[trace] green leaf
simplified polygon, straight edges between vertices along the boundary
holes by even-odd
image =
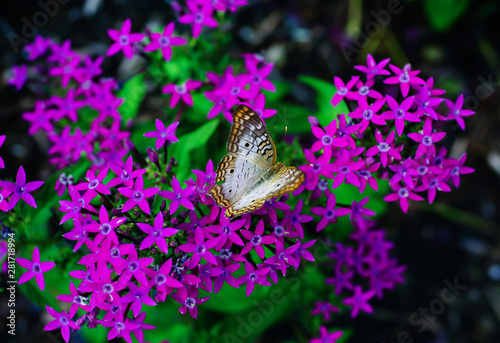
[[[330,103],[332,98],[336,91],[336,89],[332,82],[328,82],[315,78],[308,76],[300,76],[298,80],[302,82],[313,88],[317,93],[316,100],[315,98],[318,109],[318,112],[316,116],[319,121],[321,125],[326,126],[334,119],[336,119],[337,115],[344,113],[346,114],[350,112],[347,106],[344,101],[342,101],[334,107]]]
[[[175,172],[178,180],[186,180],[193,167],[193,160],[192,155],[196,150],[206,146],[208,140],[212,135],[219,124],[219,120],[210,120],[202,126],[192,132],[191,132],[180,137],[178,142],[169,147],[169,156],[173,156],[179,163]]]
[[[122,117],[123,122],[126,123],[127,121],[136,117],[139,110],[141,104],[146,94],[146,88],[144,85],[144,73],[140,73],[129,80],[125,82],[123,88],[118,92],[117,97],[125,99],[124,103],[119,107],[119,111]]]
[[[424,5],[426,13],[432,27],[439,31],[444,31],[449,29],[461,16],[465,14],[467,9],[469,6],[469,0],[425,0]]]

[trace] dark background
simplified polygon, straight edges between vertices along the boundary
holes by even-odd
[[[407,267],[405,284],[397,286],[395,291],[386,293],[382,300],[373,302],[375,313],[371,316],[362,314],[352,321],[345,316],[333,323],[339,327],[355,326],[352,342],[399,342],[427,342],[500,342],[500,300],[499,289],[500,271],[499,218],[500,168],[499,85],[500,75],[499,2],[495,0],[483,1],[400,1],[400,13],[390,15],[390,20],[368,35],[369,28],[388,8],[388,1],[251,1],[230,16],[235,18],[234,23],[223,25],[220,29],[234,32],[234,38],[228,53],[237,57],[244,52],[262,52],[277,63],[273,77],[295,83],[289,99],[314,108],[314,92],[295,82],[298,75],[310,75],[330,81],[335,74],[346,80],[354,72],[353,65],[365,63],[366,53],[372,53],[377,60],[388,57],[398,66],[410,62],[414,69],[421,69],[423,78],[434,76],[438,88],[446,88],[448,97],[455,100],[459,93],[465,94],[467,107],[476,111],[476,115],[467,118],[465,132],[455,125],[449,129],[445,144],[455,159],[464,152],[468,152],[467,165],[477,169],[475,173],[462,177],[460,188],[448,193],[439,193],[434,204],[411,203],[409,213],[404,215],[394,202],[381,223],[395,243],[394,255]],[[126,18],[131,17],[136,32],[154,20],[167,21],[174,20],[175,16],[168,1],[76,1],[58,5],[46,24],[38,27],[38,33],[61,42],[71,38],[73,49],[93,55],[104,54],[109,44],[106,29],[117,27]],[[10,137],[1,150],[6,164],[23,165],[29,174],[43,178],[53,171],[48,164],[43,141],[26,135],[28,126],[19,115],[33,107],[32,93],[25,89],[19,93],[7,86],[5,77],[0,82],[0,133]],[[33,16],[43,8],[35,1],[5,0],[0,13],[0,70],[6,75],[12,65],[23,63],[22,55],[16,53],[8,37],[14,33],[23,36],[23,17],[33,23]],[[455,277],[460,284],[468,287],[442,309],[437,304],[448,279],[452,284]],[[29,323],[31,335],[42,330],[30,325],[39,321],[40,313],[25,300],[26,310],[25,325]],[[436,305],[425,324],[412,325],[409,320],[412,314]],[[103,64],[105,72],[111,75],[117,70],[120,59],[115,55]],[[354,50],[347,58],[342,48],[347,46]],[[450,9],[460,12],[449,21]],[[91,4],[98,4],[94,12]]]

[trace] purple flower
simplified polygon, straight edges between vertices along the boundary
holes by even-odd
[[[5,212],[9,211],[9,205],[8,207],[7,197],[12,193],[11,191],[7,189],[3,189],[0,193],[0,210]]]
[[[182,99],[184,103],[189,106],[193,106],[193,100],[190,91],[201,87],[202,83],[201,81],[188,80],[184,83],[179,85],[173,84],[168,84],[163,87],[162,92],[167,94],[172,93],[170,101],[170,108],[175,107],[179,100]]]
[[[8,210],[11,210],[17,204],[20,199],[23,199],[26,203],[32,207],[37,208],[37,205],[33,196],[29,193],[41,187],[45,183],[42,181],[34,181],[26,183],[26,175],[23,167],[21,165],[18,170],[15,183],[8,181],[0,181],[0,186],[12,193],[9,202]]]
[[[230,108],[241,101],[239,98],[247,100],[252,98],[252,94],[244,88],[250,81],[250,76],[246,75],[241,75],[235,76],[231,74],[228,74],[223,84],[219,89],[214,92],[214,95],[221,96],[226,98],[226,108]]]
[[[166,128],[162,121],[156,118],[155,124],[157,131],[151,131],[144,134],[144,137],[153,138],[157,138],[155,145],[155,149],[159,149],[163,147],[166,141],[175,142],[179,141],[175,134],[176,129],[180,122],[175,122],[171,124]]]
[[[189,0],[186,4],[190,12],[190,13],[185,14],[178,19],[180,23],[187,24],[192,24],[192,34],[193,38],[197,38],[201,33],[203,26],[212,27],[217,27],[218,23],[212,16],[214,9],[210,2],[203,3],[199,3],[195,0]]]
[[[125,217],[116,217],[110,220],[108,212],[104,205],[101,206],[99,213],[99,222],[91,223],[86,226],[86,230],[89,232],[99,232],[94,239],[94,244],[98,245],[106,238],[110,240],[113,244],[118,244],[118,238],[114,229],[118,227],[128,219]]]
[[[378,75],[390,75],[390,72],[388,70],[384,69],[390,60],[389,58],[383,60],[377,64],[375,60],[370,53],[367,56],[367,66],[360,65],[354,66],[354,68],[366,74],[367,75],[367,79],[371,79]]]
[[[378,145],[374,146],[370,148],[366,151],[365,155],[370,157],[380,153],[380,161],[383,166],[386,167],[389,161],[388,159],[392,157],[394,159],[401,160],[401,156],[398,150],[394,147],[395,131],[391,131],[388,135],[384,141],[382,134],[377,128],[375,131],[375,138],[378,144]]]
[[[262,244],[272,244],[276,241],[275,237],[268,235],[263,236],[264,232],[264,223],[262,219],[257,224],[254,234],[250,231],[246,230],[240,230],[241,233],[248,241],[242,250],[240,255],[244,255],[248,253],[253,249],[255,249],[255,251],[260,258],[263,259],[265,258],[265,251]]]
[[[346,86],[344,83],[339,77],[335,76],[334,79],[334,83],[335,87],[337,90],[330,102],[333,106],[335,106],[343,100],[346,95],[349,99],[349,93],[354,93],[350,91],[353,86],[358,82],[359,78],[358,76],[353,76]]]
[[[59,107],[56,111],[55,120],[61,120],[66,115],[72,122],[76,122],[78,118],[77,115],[77,110],[85,105],[85,101],[75,100],[75,90],[71,87],[66,94],[65,98],[57,97],[58,96],[53,96],[50,101],[55,105]]]
[[[129,293],[124,295],[120,300],[123,304],[128,304],[132,303],[130,307],[135,318],[138,316],[142,308],[143,304],[150,306],[155,306],[156,302],[148,295],[150,288],[149,286],[141,286],[139,287],[132,282],[129,282],[128,286],[129,288]]]
[[[300,165],[300,169],[306,173],[307,179],[308,181],[305,188],[309,190],[314,190],[318,184],[320,174],[321,175],[327,178],[333,178],[333,174],[334,168],[333,164],[329,163],[331,157],[332,149],[325,149],[324,154],[317,158],[315,156],[312,152],[305,148],[304,153],[308,164],[301,166]]]
[[[108,182],[108,187],[114,187],[118,185],[123,183],[127,187],[133,187],[134,179],[143,174],[148,170],[144,169],[133,170],[133,161],[132,156],[129,156],[126,161],[123,169],[118,166],[114,164],[110,164],[109,167],[117,176]]]
[[[123,204],[122,212],[126,212],[133,208],[136,204],[141,210],[147,214],[150,214],[150,207],[147,199],[153,196],[159,192],[160,188],[154,187],[144,189],[144,183],[142,175],[136,178],[135,184],[134,188],[122,187],[118,188],[118,192],[129,199]]]
[[[223,212],[221,212],[220,217],[220,221],[219,225],[213,225],[206,227],[207,231],[218,234],[218,241],[215,249],[220,250],[228,241],[228,246],[225,248],[230,248],[232,243],[233,243],[243,247],[244,243],[241,238],[236,232],[245,224],[245,219],[240,219],[235,221],[231,223],[229,218],[226,218]]]
[[[130,322],[138,325],[138,327],[132,331],[135,336],[140,343],[144,342],[143,341],[143,334],[142,330],[145,329],[149,330],[153,329],[157,328],[156,327],[146,323],[143,323],[144,320],[146,315],[146,312],[141,312],[137,317],[133,319],[129,318],[126,318],[126,322]]]
[[[142,242],[139,248],[141,250],[147,248],[156,243],[159,249],[166,254],[168,254],[168,246],[165,238],[170,237],[176,234],[179,230],[170,227],[164,228],[164,221],[162,213],[163,212],[159,212],[154,221],[154,226],[144,223],[137,223],[138,227],[144,232],[148,235]]]
[[[318,223],[316,230],[318,232],[324,229],[328,224],[337,222],[337,216],[343,216],[347,215],[351,213],[351,209],[345,208],[339,207],[341,208],[335,208],[336,202],[335,194],[328,191],[326,192],[327,201],[326,208],[322,207],[312,207],[311,210],[312,213],[318,216],[322,216],[321,220]]]
[[[188,199],[189,195],[195,191],[196,187],[194,186],[189,186],[182,190],[179,182],[174,175],[172,182],[172,187],[173,191],[160,191],[159,194],[162,197],[167,199],[172,200],[169,210],[171,214],[175,213],[179,207],[181,205],[190,210],[194,210],[194,206],[192,202]]]
[[[12,75],[8,80],[8,84],[16,87],[16,91],[18,91],[22,88],[28,77],[28,69],[27,65],[23,65],[19,66],[13,66],[11,70],[12,74]]]
[[[448,176],[447,172],[439,175],[435,175],[429,176],[429,174],[421,178],[422,182],[422,185],[416,187],[415,190],[417,192],[428,191],[428,200],[430,204],[434,201],[437,191],[441,191],[448,192],[452,190],[444,181]]]
[[[88,192],[82,197],[80,193],[75,188],[73,185],[68,186],[70,198],[71,196],[71,201],[63,200],[59,201],[61,206],[59,211],[63,212],[67,212],[61,220],[59,224],[61,224],[72,218],[76,220],[76,218],[80,212],[81,208],[85,208],[91,211],[96,212],[95,208],[89,205],[90,202],[94,196],[90,197]]]
[[[265,94],[261,93],[257,95],[255,99],[253,108],[256,113],[263,119],[269,118],[273,116],[277,113],[277,111],[273,109],[265,109]]]
[[[43,273],[49,271],[55,266],[54,262],[47,261],[45,262],[41,262],[40,257],[40,253],[38,247],[35,247],[32,254],[32,261],[21,257],[16,257],[16,262],[23,268],[28,269],[19,279],[19,284],[25,283],[34,277],[39,288],[43,291],[45,286],[44,278],[43,277]]]
[[[378,191],[378,186],[377,179],[371,174],[377,171],[380,167],[380,162],[379,164],[378,162],[368,166],[365,165],[363,168],[359,169],[356,173],[359,178],[360,184],[359,190],[361,194],[362,193],[363,193],[365,189],[367,184],[370,185],[370,186],[373,190]]]
[[[356,317],[360,310],[362,310],[368,313],[372,313],[373,311],[372,307],[368,304],[368,300],[369,300],[375,295],[375,291],[371,290],[364,293],[363,294],[361,286],[355,286],[354,290],[354,294],[352,297],[344,299],[343,302],[344,304],[352,307],[351,318]]]
[[[430,95],[430,91],[425,84],[421,89],[419,93],[415,97],[414,102],[417,106],[416,114],[418,117],[427,116],[435,120],[438,120],[438,116],[435,110],[443,100],[442,98],[432,98]]]
[[[76,79],[78,67],[81,61],[81,56],[74,54],[72,58],[55,66],[49,70],[49,76],[61,76],[61,84],[63,88],[67,87],[72,77]]]
[[[135,330],[139,328],[139,324],[124,320],[122,311],[118,311],[114,320],[100,320],[99,323],[104,326],[111,328],[113,328],[108,332],[107,339],[111,340],[117,337],[121,337],[128,343],[132,343],[132,338],[131,340],[130,332]]]
[[[111,193],[107,185],[103,184],[102,181],[107,177],[108,168],[104,168],[101,172],[100,171],[97,177],[95,175],[93,171],[89,170],[86,173],[86,177],[87,182],[80,183],[74,187],[77,190],[86,190],[86,195],[89,199],[93,199],[97,194],[97,192],[104,194],[111,194]]]
[[[240,268],[241,264],[237,263],[231,263],[230,261],[224,262],[217,256],[217,267],[223,272],[215,278],[214,283],[214,293],[218,293],[224,283],[224,281],[231,286],[237,288],[239,287],[234,276],[232,274]]]
[[[391,170],[395,173],[392,177],[389,182],[390,185],[397,183],[401,180],[403,180],[407,186],[408,184],[412,188],[414,188],[414,184],[413,177],[419,175],[418,171],[413,167],[413,161],[410,157],[398,165],[393,165],[389,166]]]
[[[221,269],[213,266],[207,263],[208,264],[199,265],[199,272],[200,278],[203,284],[200,284],[200,288],[209,292],[212,293],[213,290],[212,279],[217,277],[221,275],[224,271]]]
[[[263,277],[269,273],[270,269],[269,267],[265,267],[255,270],[254,266],[249,262],[245,261],[245,273],[247,274],[241,276],[236,280],[236,284],[241,285],[246,283],[246,297],[250,296],[254,288],[256,283],[261,284]]]
[[[364,166],[365,162],[361,160],[354,162],[349,156],[347,150],[343,150],[341,154],[334,163],[334,167],[333,171],[337,173],[334,180],[332,185],[332,189],[337,188],[346,179],[350,183],[357,187],[361,186],[360,185],[359,178],[354,172],[360,169]]]
[[[357,222],[359,223],[363,221],[363,217],[361,216],[374,216],[376,213],[372,210],[363,207],[368,203],[368,202],[370,198],[366,197],[367,198],[363,198],[360,202],[353,201],[351,205],[351,212],[352,210],[350,217],[351,222]]]
[[[69,342],[70,338],[70,327],[75,330],[81,328],[73,321],[69,319],[74,317],[66,312],[59,313],[50,307],[51,306],[46,305],[46,309],[49,314],[55,319],[47,324],[45,326],[43,330],[46,331],[51,331],[56,329],[61,328],[61,333],[63,338],[65,342]]]
[[[404,213],[408,212],[407,211],[409,206],[408,199],[419,201],[423,200],[423,198],[415,193],[411,192],[412,189],[408,185],[404,187],[399,184],[399,183],[391,184],[391,188],[396,192],[386,195],[383,200],[389,202],[400,200],[400,206]]]
[[[317,126],[312,127],[311,130],[315,137],[319,139],[319,141],[315,142],[312,146],[311,150],[314,152],[321,150],[323,148],[331,151],[332,147],[346,147],[348,144],[346,140],[342,138],[336,137],[337,125],[337,121],[333,120],[328,126],[326,126],[324,130]]]
[[[336,331],[329,333],[327,328],[321,325],[320,330],[320,335],[322,335],[318,338],[310,339],[309,343],[335,343],[337,339],[341,337],[344,333],[341,331]]]
[[[214,265],[217,263],[214,255],[207,249],[213,248],[218,242],[220,238],[213,238],[205,241],[203,230],[202,228],[198,227],[195,232],[195,243],[186,243],[178,247],[178,249],[184,252],[193,254],[191,260],[190,265],[190,269],[195,268],[199,263],[202,257],[208,262]]]
[[[28,132],[31,136],[40,129],[50,134],[54,131],[54,127],[50,121],[55,119],[56,111],[52,110],[47,110],[44,102],[39,100],[35,101],[35,107],[34,112],[26,112],[22,114],[22,118],[30,123],[30,127]]]
[[[361,100],[358,106],[353,112],[349,113],[349,117],[356,119],[360,119],[360,124],[359,130],[361,133],[364,132],[370,123],[370,122],[377,125],[385,125],[386,123],[384,119],[379,115],[377,113],[382,107],[385,103],[385,99],[377,99],[373,104],[369,105],[365,100]]]
[[[353,271],[349,271],[345,273],[341,271],[339,266],[342,266],[341,260],[337,260],[337,267],[334,272],[335,276],[332,278],[327,278],[325,281],[326,284],[335,286],[335,295],[339,295],[343,289],[352,290],[354,287],[351,281],[352,276],[353,277],[354,273]],[[351,257],[352,259],[352,251],[349,250],[351,254],[348,258],[350,259],[346,262],[349,266],[352,264]]]
[[[453,160],[453,162],[449,162],[445,164],[448,166],[446,167],[451,168],[450,173],[451,178],[453,183],[456,188],[458,188],[460,181],[460,175],[473,173],[475,171],[473,168],[464,166],[462,165],[465,163],[466,157],[466,153],[465,153],[458,159],[460,160]]]
[[[370,88],[375,84],[375,80],[374,78],[366,80],[366,84],[359,80],[356,84],[357,89],[358,88],[357,92],[348,93],[347,98],[360,101],[367,102],[367,98],[369,97],[375,99],[380,99],[384,97],[378,92]]]
[[[179,281],[170,276],[171,272],[172,264],[172,259],[168,259],[159,269],[160,270],[152,275],[148,275],[152,278],[149,282],[149,287],[155,286],[158,293],[165,295],[169,294],[174,288],[178,288],[183,287],[183,284]],[[148,272],[149,270],[145,271]]]
[[[153,263],[154,259],[153,257],[148,257],[138,258],[138,253],[134,246],[127,248],[128,252],[128,260],[122,260],[120,268],[124,268],[124,270],[120,276],[119,283],[124,286],[133,276],[140,284],[145,286],[148,285],[148,280],[145,273],[146,267]]]
[[[172,50],[171,46],[177,46],[187,44],[187,42],[184,38],[178,37],[172,37],[175,27],[175,23],[169,23],[164,29],[162,34],[158,33],[152,33],[151,38],[152,42],[147,45],[144,49],[145,52],[149,52],[154,51],[161,49],[163,57],[167,62],[171,60]]]
[[[75,286],[71,280],[70,282],[70,295],[67,294],[59,295],[56,297],[59,301],[67,303],[71,303],[71,305],[69,313],[69,317],[72,318],[76,313],[79,308],[80,308],[86,312],[90,312],[90,308],[86,302],[88,301],[88,298],[82,296]]]
[[[293,227],[293,228],[300,238],[304,238],[304,234],[303,229],[301,223],[303,223],[311,221],[314,219],[312,216],[304,214],[300,214],[301,211],[303,206],[303,199],[301,199],[296,205],[293,211],[287,214],[286,215],[287,226],[289,227]]]
[[[461,93],[454,104],[450,99],[445,99],[445,102],[450,111],[446,118],[448,120],[455,120],[462,130],[465,130],[465,124],[463,118],[465,116],[469,116],[475,114],[473,110],[462,109],[464,102],[464,98]]]
[[[133,48],[133,43],[140,41],[144,38],[144,35],[140,33],[131,33],[131,21],[128,17],[122,25],[120,31],[112,29],[108,30],[108,34],[111,39],[115,41],[109,48],[106,53],[107,57],[113,55],[122,50],[125,56],[130,59],[132,58],[134,53]]]
[[[260,91],[262,89],[272,92],[276,92],[276,89],[272,82],[266,79],[269,75],[274,67],[274,63],[265,64],[260,70],[257,67],[258,62],[254,60],[250,59],[246,59],[245,62],[246,69],[247,69],[250,76],[250,87],[249,92],[255,97]]]
[[[401,92],[404,98],[407,96],[411,85],[422,85],[426,82],[420,78],[416,76],[420,73],[420,70],[411,71],[411,65],[407,64],[401,69],[391,64],[389,66],[392,71],[396,74],[396,76],[392,76],[385,79],[383,83],[390,84],[400,84]]]
[[[414,97],[407,98],[399,105],[394,98],[388,95],[386,97],[386,101],[391,110],[392,111],[383,112],[381,115],[382,118],[388,120],[395,120],[396,131],[400,137],[404,131],[405,121],[415,122],[419,122],[421,121],[415,114],[408,112],[414,101]]]
[[[211,297],[198,298],[198,288],[194,286],[190,286],[187,291],[184,287],[178,288],[177,293],[172,296],[173,299],[183,305],[178,309],[183,315],[189,310],[191,317],[197,319],[198,310],[196,306],[203,303],[207,301]]]
[[[24,47],[24,50],[29,53],[28,57],[28,61],[32,61],[39,57],[43,55],[47,52],[47,50],[53,43],[50,38],[44,39],[41,35],[37,35],[34,40],[32,44],[29,44]]]
[[[270,265],[274,264],[279,266],[284,276],[286,275],[286,270],[290,264],[290,266],[299,267],[299,261],[291,255],[299,248],[299,244],[295,244],[285,249],[283,244],[278,240],[275,242],[276,250],[276,254],[269,258],[264,261],[266,264]]]
[[[408,137],[415,141],[420,143],[417,149],[415,157],[418,158],[426,153],[430,155],[436,155],[436,150],[434,144],[435,143],[441,140],[446,136],[446,132],[438,132],[432,133],[433,129],[432,128],[432,120],[428,118],[424,124],[422,133],[413,132],[408,134]]]

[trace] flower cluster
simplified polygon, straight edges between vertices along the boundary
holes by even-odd
[[[472,110],[463,109],[463,94],[455,102],[441,97],[446,91],[434,88],[434,82],[431,77],[426,81],[417,76],[421,71],[412,69],[409,64],[401,69],[393,65],[389,65],[393,75],[386,69],[389,59],[376,63],[372,56],[368,54],[367,65],[354,67],[363,72],[365,77],[353,76],[346,84],[339,78],[335,76],[334,83],[337,90],[330,103],[335,106],[344,100],[350,109],[349,113],[340,115],[325,126],[321,126],[316,118],[310,118],[313,133],[317,140],[312,146],[311,150],[304,151],[308,164],[300,167],[307,175],[305,185],[296,194],[304,189],[322,191],[320,182],[323,178],[332,180],[332,191],[344,182],[359,188],[360,193],[364,192],[367,185],[378,191],[377,176],[387,179],[394,192],[384,197],[386,201],[399,201],[402,211],[407,212],[409,204],[408,199],[419,201],[424,199],[419,193],[426,193],[429,203],[433,202],[437,191],[450,192],[450,181],[458,188],[460,175],[474,172],[472,168],[464,166],[466,153],[460,159],[446,158],[447,152],[444,147],[437,148],[437,143],[442,142],[447,133],[440,131],[442,121],[456,121],[461,129],[465,129],[463,117],[474,114]],[[383,93],[398,94],[398,89],[386,89],[398,85],[400,90],[398,99]],[[444,101],[448,110],[444,114],[438,107]],[[379,86],[383,92],[377,91],[375,86]],[[315,152],[322,152],[317,158]]]
[[[41,130],[46,133],[51,144],[49,151],[50,161],[59,169],[75,163],[84,155],[92,162],[95,169],[112,162],[121,164],[126,152],[122,143],[123,139],[129,136],[129,132],[122,131],[120,127],[121,118],[118,109],[124,101],[116,96],[117,84],[115,80],[101,78],[103,57],[98,57],[94,60],[89,56],[83,56],[72,50],[69,41],[59,44],[38,35],[32,44],[26,45],[24,51],[28,53],[27,59],[31,61],[29,74],[26,66],[13,69],[13,75],[9,82],[19,90],[24,86],[40,89],[40,83],[48,84],[52,92],[46,100],[36,100],[33,111],[23,113],[22,117],[30,124],[29,133],[32,135]],[[53,95],[58,92],[62,95]]]
[[[7,181],[0,181],[0,211],[6,212],[14,208],[21,198],[25,202],[30,206],[36,208],[37,206],[34,197],[29,193],[41,187],[45,183],[42,181],[38,181],[26,182],[26,174],[23,167],[21,165],[18,170],[15,182]]]

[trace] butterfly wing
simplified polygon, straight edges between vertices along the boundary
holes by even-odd
[[[268,170],[276,163],[276,148],[263,122],[257,113],[244,104],[237,107],[233,114],[233,123],[227,145],[228,156],[226,154],[218,165],[216,182],[224,181],[224,183],[214,185],[208,192],[214,199],[219,206],[228,207],[243,196],[264,174]]]
[[[298,188],[303,182],[305,178],[305,174],[300,170],[295,167],[287,167],[283,166],[273,177],[263,182],[252,189],[228,208],[225,213],[226,217],[234,217],[244,213],[253,211],[263,206],[266,201],[286,193],[291,192]]]

